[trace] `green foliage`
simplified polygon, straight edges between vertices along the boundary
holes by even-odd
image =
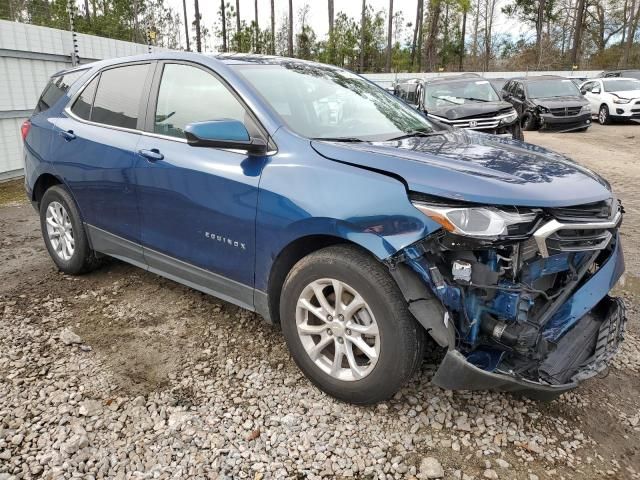
[[[487,7],[492,0],[425,0],[425,11],[417,50],[429,56],[429,69],[457,70],[462,57],[467,71],[488,68],[495,70],[540,68],[568,69],[576,11],[575,0],[505,0],[502,13],[525,24],[529,29],[525,37],[516,38],[509,32],[493,30],[489,41],[485,36]],[[0,18],[68,30],[70,26],[70,7],[74,10],[75,28],[77,32],[141,43],[146,43],[150,31],[153,44],[175,49],[184,48],[184,25],[179,13],[168,6],[169,0],[0,0]],[[295,56],[357,70],[380,72],[386,68],[388,12],[384,9],[377,11],[368,3],[363,19],[350,17],[338,10],[335,15],[333,33],[320,39],[309,23],[310,0],[296,0],[296,29],[293,33]],[[581,50],[583,68],[608,68],[620,65],[624,50],[621,40],[630,16],[630,0],[586,0]],[[252,21],[243,20],[238,31],[234,0],[225,0],[224,14],[227,51],[270,53],[272,49],[270,28],[262,29]],[[412,71],[411,48],[416,12],[394,9],[392,25],[391,70],[395,72]],[[200,18],[200,33],[204,51],[222,50],[222,8],[217,0],[218,9],[214,18]],[[275,54],[288,55],[288,13],[276,20]],[[638,35],[629,53],[629,67],[637,66],[640,61]],[[189,35],[195,50],[195,22],[191,22]],[[462,39],[462,18],[466,14],[466,37]],[[360,64],[362,35],[364,39],[363,65]],[[315,9],[326,2],[313,3]],[[404,3],[396,0],[396,7]]]

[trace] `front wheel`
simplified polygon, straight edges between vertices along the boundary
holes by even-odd
[[[40,219],[42,235],[47,249],[58,269],[67,274],[78,274],[88,272],[96,268],[100,263],[95,253],[91,248],[78,210],[73,199],[65,188],[59,184],[48,189],[44,194],[40,202]]]
[[[326,248],[311,254],[298,262],[288,275],[282,290],[280,310],[283,333],[294,360],[305,375],[324,392],[341,400],[357,404],[372,404],[390,398],[410,379],[420,365],[424,352],[425,332],[409,312],[406,302],[394,281],[383,266],[364,252],[353,246],[337,246]]]
[[[531,131],[536,130],[537,126],[537,123],[533,115],[532,115],[528,113],[523,116],[521,124],[522,125],[522,129],[526,131]]]
[[[598,120],[601,125],[608,125],[612,122],[611,121],[609,110],[607,105],[602,105],[600,108],[598,116]]]

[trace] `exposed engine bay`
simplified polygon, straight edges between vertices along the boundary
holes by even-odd
[[[449,354],[440,369],[459,371],[438,371],[434,381],[448,388],[491,388],[528,391],[527,385],[548,387],[543,397],[552,397],[603,370],[622,340],[625,320],[624,306],[620,300],[608,296],[608,292],[622,272],[623,264],[617,231],[624,211],[616,199],[607,212],[598,212],[596,205],[557,209],[535,209],[522,216],[526,221],[510,227],[506,235],[489,239],[470,238],[448,231],[444,228],[406,249],[394,261],[391,270],[402,289],[402,268],[409,267],[443,305],[441,324],[433,330],[447,329]],[[501,378],[477,377],[485,373],[509,377],[517,381],[517,385],[504,385]],[[445,347],[445,336],[430,330],[435,340]],[[417,304],[412,310],[417,319],[427,313],[416,310]],[[410,309],[418,299],[409,297]],[[428,314],[435,315],[432,304]]]

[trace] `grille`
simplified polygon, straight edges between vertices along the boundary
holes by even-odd
[[[486,118],[492,118],[496,116],[507,114],[511,112],[513,108],[509,107],[507,108],[501,109],[497,111],[489,112],[487,113],[474,115],[466,117],[463,117],[459,120],[466,120]]]
[[[613,200],[609,198],[609,200],[575,206],[567,207],[552,208],[547,210],[554,218],[560,221],[574,222],[579,221],[605,220],[610,218],[614,212],[612,210]]]
[[[559,108],[551,108],[550,111],[554,116],[566,117],[567,116],[573,116],[578,115],[581,110],[581,107],[563,107]]]
[[[605,248],[611,239],[613,234],[608,230],[598,229],[593,230],[573,229],[565,229],[557,232],[549,236],[546,240],[548,251],[571,252],[599,250]]]

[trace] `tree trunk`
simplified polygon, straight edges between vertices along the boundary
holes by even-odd
[[[572,66],[578,65],[580,56],[580,49],[581,45],[584,20],[584,14],[585,0],[579,0],[577,6],[576,13],[575,32],[571,58]]]
[[[463,71],[463,67],[465,52],[465,40],[466,30],[467,12],[468,14],[466,7],[463,11],[462,25],[461,30],[461,37],[459,57],[459,71]]]
[[[628,31],[626,35],[626,44],[623,50],[623,68],[628,66],[630,50],[631,50],[633,46],[633,42],[636,30],[638,25],[638,21],[640,16],[640,7],[636,9],[637,0],[632,0],[629,17],[628,26]]]
[[[426,71],[434,71],[437,61],[437,40],[439,32],[439,23],[442,4],[441,0],[431,0],[429,15],[429,29],[424,47],[423,56],[423,66]]]
[[[289,16],[288,21],[289,25],[288,30],[288,56],[293,58],[293,4],[293,0],[289,0]]]
[[[254,52],[256,53],[260,53],[259,36],[260,31],[258,19],[258,0],[255,0],[254,4],[255,6],[255,45]]]
[[[271,0],[271,54],[275,56],[275,13],[274,0]]]
[[[417,49],[418,34],[421,28],[422,16],[423,4],[423,0],[418,0],[416,15],[416,20],[415,24],[412,44],[411,51],[411,64],[412,70],[415,63],[415,57]]]
[[[196,41],[196,44],[197,52],[202,52],[201,36],[200,21],[199,4],[198,0],[194,0],[195,14]]]
[[[237,35],[239,35],[241,31],[241,27],[240,10],[240,0],[236,0],[236,31]],[[239,45],[238,48],[240,48]]]
[[[328,0],[328,9],[329,31],[329,36],[331,39],[332,33],[333,35],[334,21],[334,0]]]
[[[546,4],[546,0],[538,0],[537,16],[536,25],[536,36],[537,64],[538,68],[540,67],[542,56],[542,33],[544,18],[544,11]]]
[[[361,26],[360,53],[360,63],[358,71],[362,72],[365,68],[365,39],[366,17],[366,0],[362,0]]]
[[[421,14],[419,29],[418,34],[418,40],[416,56],[417,60],[417,70],[419,73],[422,69],[422,49],[424,41],[423,30],[425,12],[424,9],[424,0],[419,0],[420,4],[420,8]]]
[[[385,71],[388,73],[391,71],[392,49],[393,24],[393,0],[389,0],[388,25],[388,31],[387,46]]]
[[[184,24],[186,40],[186,47],[187,51],[190,51],[190,40],[188,23],[187,16],[186,4],[186,0],[183,0],[183,4]]]
[[[221,0],[221,6],[222,28],[222,41],[223,39],[222,50],[223,52],[227,52],[227,42],[226,23],[225,2],[225,0]]]

